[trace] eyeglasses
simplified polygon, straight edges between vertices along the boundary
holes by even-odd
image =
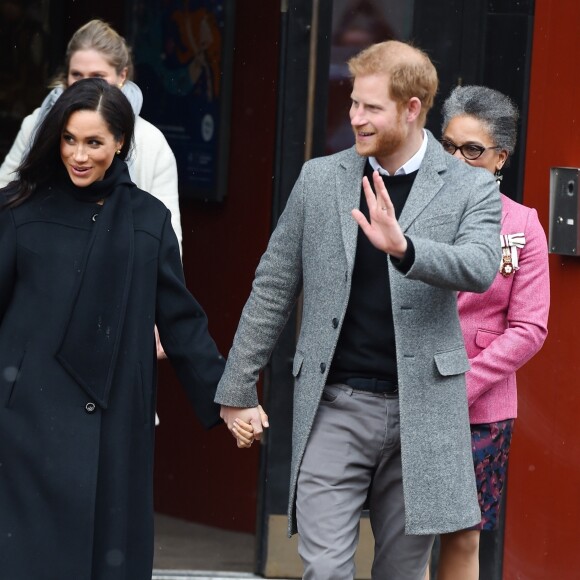
[[[444,150],[453,156],[458,149],[466,160],[477,160],[487,149],[501,149],[500,146],[485,147],[478,145],[469,143],[459,146],[447,140],[441,139],[441,144]]]

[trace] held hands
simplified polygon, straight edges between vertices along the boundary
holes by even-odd
[[[369,209],[370,223],[359,209],[353,209],[351,213],[371,243],[378,249],[398,259],[403,257],[407,248],[407,242],[395,216],[395,211],[383,180],[377,171],[373,171],[373,180],[376,196],[372,189],[367,177],[363,177],[363,188]]]
[[[239,448],[249,448],[252,444],[254,440],[260,440],[263,433],[263,429],[269,427],[268,416],[260,405],[253,408],[240,408],[224,406],[222,404],[220,415],[235,439]]]

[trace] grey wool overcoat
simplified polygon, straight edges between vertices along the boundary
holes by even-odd
[[[427,151],[399,221],[403,230],[415,246],[415,263],[404,276],[388,260],[396,343],[399,384],[401,440],[407,534],[444,533],[468,527],[480,521],[471,452],[464,374],[469,368],[456,308],[456,291],[484,292],[496,275],[500,259],[499,231],[501,211],[499,189],[488,171],[475,169],[445,153],[429,132]],[[295,377],[292,462],[289,510],[289,533],[295,532],[295,491],[300,464],[312,428],[349,299],[358,228],[350,210],[359,205],[365,159],[352,149],[308,162],[304,166],[256,272],[252,292],[244,308],[225,371],[218,387],[216,402],[229,406],[248,407],[258,404],[255,385],[298,296],[303,288],[303,314],[293,367]],[[340,322],[337,328],[331,323],[336,317]]]

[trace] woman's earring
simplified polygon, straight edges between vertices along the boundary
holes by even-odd
[[[503,175],[501,173],[500,168],[496,169],[494,176],[497,183],[500,184],[503,179]]]
[[[117,155],[120,155],[121,151],[121,149],[118,149],[116,152]]]

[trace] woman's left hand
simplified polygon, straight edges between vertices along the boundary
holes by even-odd
[[[240,448],[250,448],[254,440],[254,432],[253,428],[251,424],[245,422],[238,418],[236,418],[232,427],[232,433],[235,437],[237,441],[237,446]]]
[[[255,439],[254,430],[252,425],[243,421],[239,418],[235,418],[231,429],[232,433],[236,438],[238,447],[241,448],[249,448]],[[268,416],[260,404],[257,408],[260,416],[260,420],[264,428],[269,428],[269,423]]]

